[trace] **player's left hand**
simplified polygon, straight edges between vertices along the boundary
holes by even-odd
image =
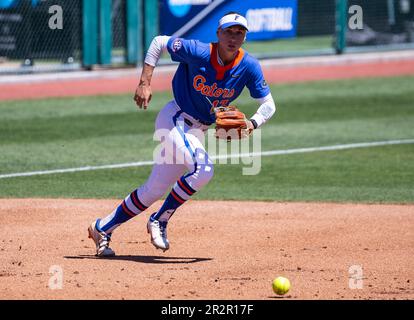
[[[152,96],[152,90],[150,85],[140,84],[137,88],[134,97],[134,102],[135,100],[137,106],[141,109],[142,108],[147,109],[148,105],[151,100]]]
[[[233,139],[238,139],[247,138],[253,132],[254,126],[252,122],[246,118],[245,114],[239,110],[236,106],[227,106],[223,107],[215,108],[216,122],[216,138],[221,139],[225,139],[229,141]]]

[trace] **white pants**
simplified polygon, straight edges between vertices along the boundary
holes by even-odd
[[[145,206],[149,206],[162,197],[177,181],[181,176],[193,190],[198,191],[212,179],[214,172],[213,164],[206,151],[202,142],[203,138],[208,126],[201,123],[185,113],[178,107],[175,101],[171,101],[160,111],[157,117],[155,126],[156,130],[156,134],[162,141],[164,148],[160,148],[154,156],[155,163],[148,179],[137,191],[139,199]],[[191,197],[179,188],[174,188],[182,199],[188,200]],[[163,162],[161,161],[167,158],[174,161]]]

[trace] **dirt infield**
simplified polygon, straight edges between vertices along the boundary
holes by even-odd
[[[94,257],[94,244],[87,237],[87,225],[96,217],[106,215],[118,204],[120,200],[4,199],[0,201],[1,242],[0,299],[275,299],[270,283],[276,276],[283,275],[291,279],[292,287],[284,299],[414,299],[414,205],[369,205],[357,204],[191,201],[178,211],[172,219],[169,229],[171,249],[164,254],[150,244],[145,225],[149,214],[159,203],[140,216],[122,226],[114,233],[112,246],[118,257],[103,259]],[[63,272],[52,275],[53,270]]]

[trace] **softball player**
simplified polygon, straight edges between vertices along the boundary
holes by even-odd
[[[248,27],[246,19],[238,13],[230,12],[219,20],[217,31],[218,42],[209,44],[193,40],[164,36],[158,36],[154,38],[147,53],[140,80],[134,99],[138,107],[146,109],[152,97],[151,82],[153,71],[163,50],[167,49],[173,61],[180,62],[172,82],[174,100],[170,101],[158,114],[155,125],[157,132],[168,132],[163,136],[165,148],[157,153],[152,171],[146,182],[127,196],[117,208],[107,217],[94,221],[89,228],[89,236],[95,242],[98,256],[111,256],[115,254],[109,246],[112,233],[117,227],[144,211],[169,190],[171,190],[160,209],[151,215],[147,224],[147,228],[153,246],[166,252],[170,246],[167,236],[167,224],[174,212],[212,179],[214,170],[212,162],[203,146],[199,132],[203,135],[210,125],[215,122],[214,107],[227,106],[240,95],[244,87],[248,88],[251,96],[260,105],[256,113],[247,122],[247,129],[251,131],[259,127],[272,117],[276,109],[270,90],[264,79],[259,62],[241,48],[246,38]],[[166,156],[174,161],[164,161]]]

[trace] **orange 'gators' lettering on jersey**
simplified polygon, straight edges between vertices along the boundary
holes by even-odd
[[[208,44],[195,40],[189,40],[171,37],[168,43],[167,47],[172,59],[180,63],[173,79],[172,87],[175,100],[181,109],[183,111],[195,118],[205,123],[210,124],[215,122],[215,115],[211,107],[228,105],[237,98],[245,87],[249,88],[250,94],[253,98],[261,98],[266,96],[271,92],[266,83],[260,66],[258,61],[241,48],[233,61],[225,66],[219,65],[217,54],[217,43]]]

